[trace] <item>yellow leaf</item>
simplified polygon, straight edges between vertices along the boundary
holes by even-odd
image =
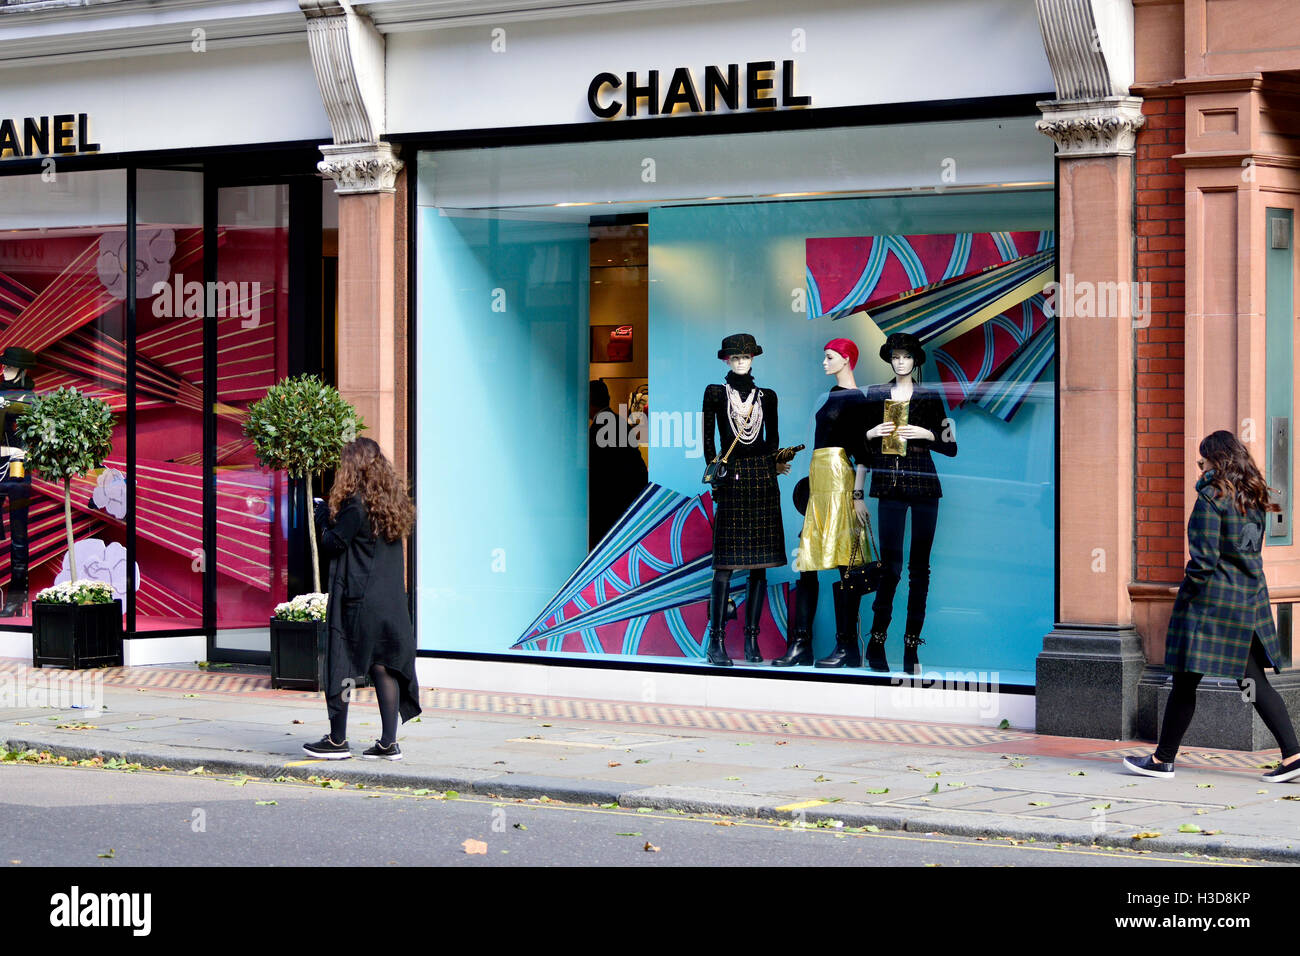
[[[1137,840],[1160,837],[1162,833],[1153,831],[1144,831],[1132,835],[1131,839]]]

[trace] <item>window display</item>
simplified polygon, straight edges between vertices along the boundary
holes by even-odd
[[[789,196],[745,180],[743,197],[727,199],[729,168],[705,187],[665,182],[664,169],[698,169],[732,136],[652,142],[661,176],[638,199],[611,178],[558,190],[545,183],[552,170],[629,152],[627,142],[420,153],[417,204],[417,415],[434,433],[417,444],[418,503],[441,524],[418,541],[417,613],[422,650],[466,653],[610,657],[718,666],[772,675],[771,664],[816,673],[814,666],[893,675],[926,667],[997,670],[1003,683],[1033,684],[1034,658],[1052,622],[1054,599],[1055,327],[1040,290],[1054,278],[1053,198],[1050,189],[1001,186],[938,194]],[[584,385],[605,383],[612,420],[648,457],[648,483],[620,513],[600,516],[593,488],[607,488]],[[631,325],[635,369],[593,363],[592,326]],[[869,629],[860,619],[861,588],[843,588],[845,568],[884,560]],[[790,170],[844,130],[788,133]],[[895,603],[906,602],[902,655],[890,661],[886,646]],[[733,660],[725,645],[726,621],[743,613],[744,661]],[[452,446],[476,463],[469,485],[436,451]],[[475,372],[487,354],[509,388],[483,388]],[[812,448],[790,458],[790,484],[778,483],[778,445]],[[487,162],[498,172],[496,201],[470,173]],[[818,607],[818,573],[835,570],[834,601]],[[631,401],[651,388],[656,401],[633,415]],[[703,485],[705,468],[727,473]]]

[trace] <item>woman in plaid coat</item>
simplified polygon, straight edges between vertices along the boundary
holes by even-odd
[[[1280,653],[1263,572],[1262,551],[1267,512],[1281,510],[1269,500],[1269,490],[1244,445],[1229,431],[1219,430],[1204,439],[1199,447],[1202,475],[1196,486],[1198,495],[1188,526],[1190,559],[1173,610],[1166,641],[1166,667],[1173,672],[1173,689],[1167,704],[1157,749],[1151,757],[1124,759],[1126,769],[1142,775],[1173,778],[1175,755],[1194,714],[1196,689],[1203,674],[1237,680],[1282,748],[1283,761],[1262,777],[1276,782],[1300,776],[1300,746],[1284,704],[1263,673],[1269,665],[1276,671]]]

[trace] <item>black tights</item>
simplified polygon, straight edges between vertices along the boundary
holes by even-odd
[[[1284,702],[1266,678],[1264,670],[1268,663],[1264,649],[1257,635],[1253,635],[1245,677],[1237,682],[1244,689],[1253,688],[1253,703],[1263,721],[1278,742],[1284,760],[1300,752],[1295,733]],[[1160,762],[1173,762],[1185,733],[1193,718],[1196,701],[1196,689],[1203,675],[1190,672],[1178,672],[1173,675],[1173,689],[1168,700],[1155,757]]]
[[[386,747],[395,742],[397,733],[400,689],[397,677],[384,665],[373,664],[369,673],[375,690],[381,718],[381,744]],[[326,697],[327,711],[330,722],[330,738],[337,743],[345,743],[348,711],[348,703],[343,694]]]

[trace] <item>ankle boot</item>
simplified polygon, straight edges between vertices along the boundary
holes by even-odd
[[[904,639],[905,650],[904,654],[903,669],[905,673],[915,675],[920,673],[920,666],[918,658],[917,648],[926,642],[916,634],[905,634]]]
[[[861,667],[861,654],[857,634],[858,623],[854,598],[846,594],[838,581],[832,588],[835,608],[837,640],[836,647],[827,657],[817,661],[815,666],[820,668]]]
[[[728,656],[725,647],[726,608],[728,593],[728,583],[714,580],[709,608],[710,612],[709,635],[706,650],[707,663],[717,666],[732,666],[733,662]]]
[[[867,648],[868,663],[871,670],[886,672],[890,670],[885,650],[887,635],[884,631],[872,631]]]
[[[782,667],[813,664],[812,640],[810,633],[805,629],[795,628],[791,630],[786,652],[782,657],[772,661],[772,666]]]
[[[746,626],[744,630],[744,656],[746,661],[750,663],[761,663],[763,659],[758,646],[758,641],[759,627]]]

